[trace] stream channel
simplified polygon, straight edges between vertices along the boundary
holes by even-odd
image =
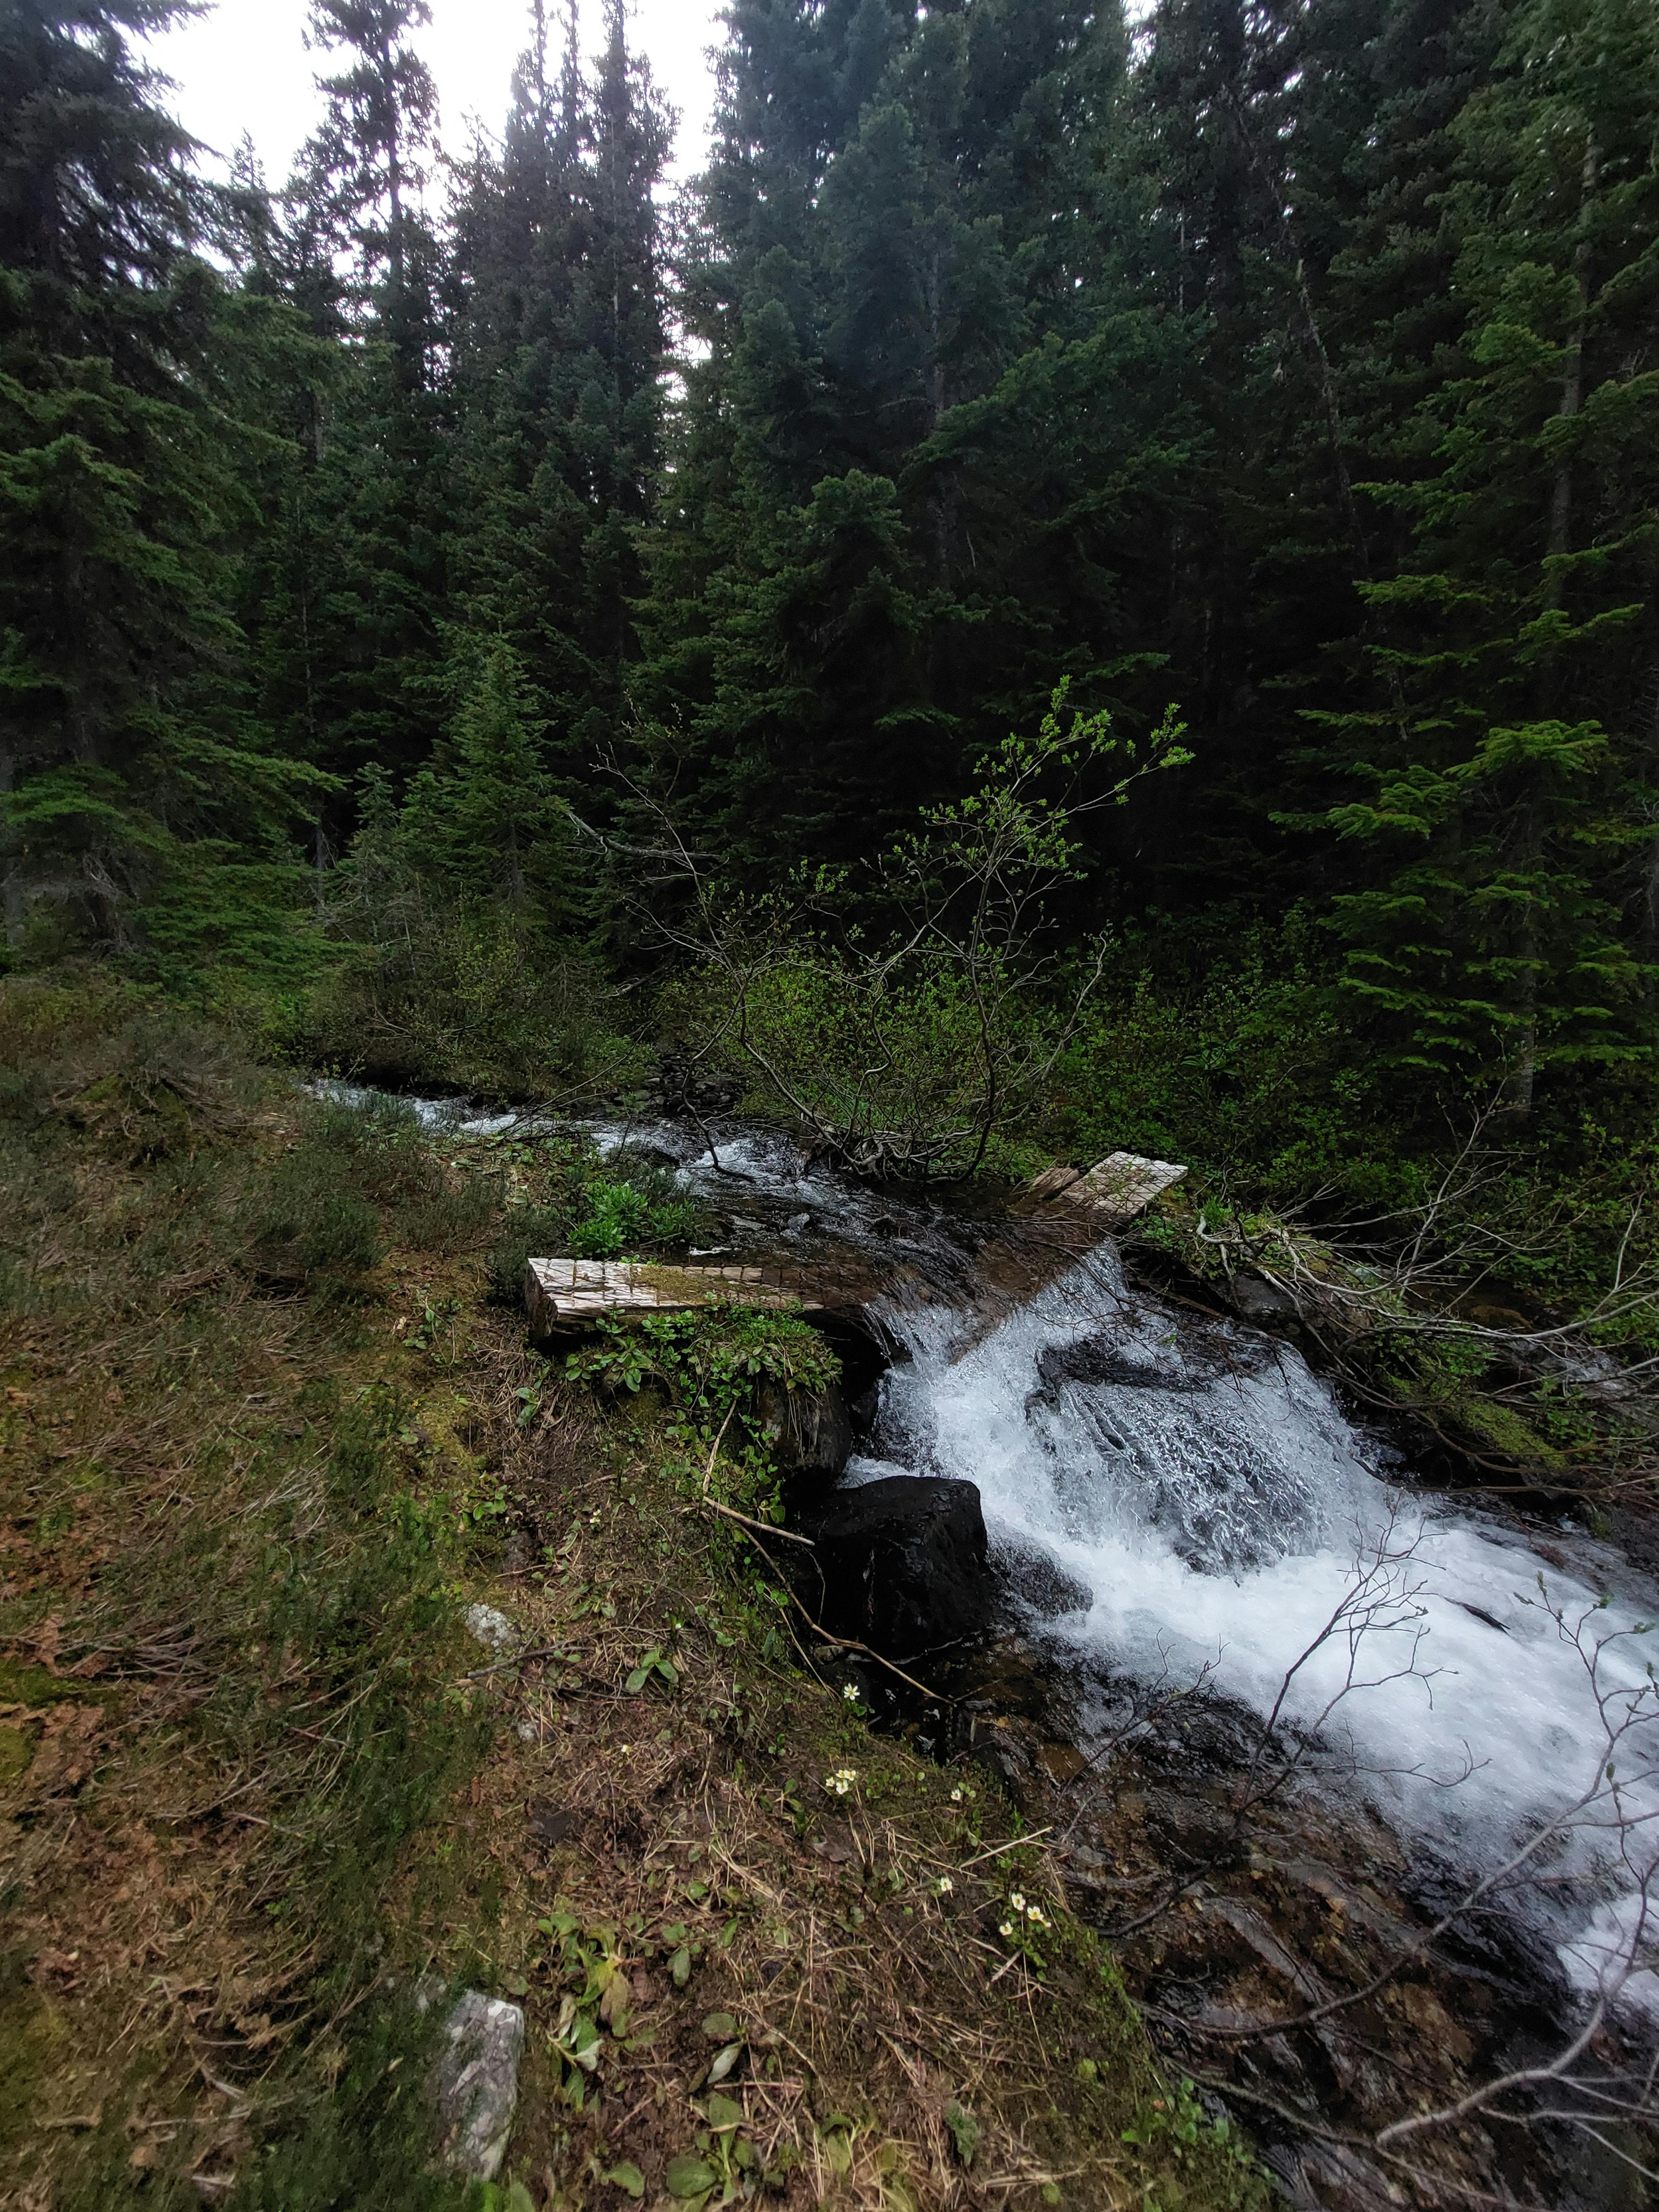
[[[986,1297],[985,1261],[1000,1224],[941,1200],[864,1187],[809,1161],[781,1134],[680,1121],[589,1127],[604,1152],[627,1146],[672,1170],[704,1205],[721,1259],[853,1260],[882,1285],[862,1306],[874,1380],[853,1407],[856,1446],[841,1485],[924,1475],[977,1486],[1001,1596],[981,1648],[914,1662],[943,1698],[906,1708],[872,1668],[857,1676],[872,1706],[937,1754],[994,1771],[1034,1829],[1044,1827],[1073,1909],[1107,1935],[1173,2066],[1232,2105],[1294,2203],[1329,2208],[1486,2202],[1562,2208],[1649,2205],[1645,2148],[1604,2087],[1649,2063],[1659,2010],[1644,1904],[1659,1825],[1659,1712],[1640,1624],[1659,1617],[1659,1593],[1622,1550],[1583,1528],[1419,1479],[1399,1437],[1357,1413],[1290,1341],[1136,1277],[1112,1240],[1064,1263],[1030,1296]],[[1572,2076],[1506,2096],[1504,2111],[1574,2115],[1528,2126],[1475,2110],[1462,2124],[1366,2147],[1382,2128],[1514,2069],[1545,2066],[1593,2021],[1601,2012]],[[416,1101],[422,1120],[475,1137],[526,1126],[448,1102]],[[1291,2112],[1316,2114],[1325,2137],[1291,2126]],[[1588,1793],[1588,1812],[1550,1831]]]

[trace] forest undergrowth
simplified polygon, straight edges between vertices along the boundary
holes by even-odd
[[[704,2203],[737,2192],[785,2203],[897,2208],[993,2204],[1254,2206],[1263,2191],[1246,2155],[1161,2073],[1109,1957],[1065,1912],[1057,1875],[994,1782],[870,1734],[836,1656],[796,1639],[773,1574],[736,1525],[703,1508],[706,1480],[765,1513],[768,1473],[744,1413],[754,1378],[802,1358],[800,1324],[740,1317],[609,1395],[532,1353],[506,1299],[528,1237],[617,1234],[618,1174],[568,1144],[524,1158],[422,1132],[411,1114],[333,1108],[250,1061],[230,1037],[94,973],[4,985],[5,1395],[0,1785],[5,1860],[0,2030],[0,2191],[27,2212],[223,2203],[241,2211]],[[436,2165],[422,2086],[433,2027],[411,1998],[463,1984],[518,1998],[529,2018],[519,2120],[501,2180],[466,2190]],[[626,1233],[673,1248],[690,1222],[643,1188]],[[511,1624],[506,1647],[481,1645],[465,1614],[485,1601]],[[1038,1906],[1011,1942],[1011,1892]]]

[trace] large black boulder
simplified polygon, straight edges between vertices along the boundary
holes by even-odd
[[[887,1657],[903,1662],[973,1637],[986,1627],[996,1595],[988,1562],[988,1543],[979,1492],[972,1483],[901,1475],[832,1494],[811,1528],[822,1585],[815,1613],[830,1633],[858,1639]]]

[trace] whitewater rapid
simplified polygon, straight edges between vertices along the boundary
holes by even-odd
[[[1352,1424],[1292,1347],[1231,1324],[1198,1330],[1130,1289],[1107,1246],[987,1332],[969,1313],[892,1304],[879,1317],[902,1354],[884,1379],[874,1427],[846,1478],[854,1484],[901,1473],[974,1481],[994,1549],[1024,1571],[1042,1559],[1070,1608],[1030,1625],[1059,1653],[1145,1681],[1199,1683],[1265,1717],[1282,1694],[1285,1720],[1321,1730],[1316,1768],[1329,1786],[1355,1790],[1406,1841],[1429,1843],[1474,1876],[1488,1874],[1599,1780],[1607,1743],[1583,1653],[1559,1623],[1580,1624],[1616,1720],[1632,1719],[1618,1751],[1634,1827],[1613,1835],[1603,1816],[1548,1853],[1555,1882],[1547,1897],[1525,1892],[1526,1917],[1544,1921],[1569,1981],[1580,1990],[1620,1988],[1622,2002],[1659,2010],[1645,1936],[1631,1956],[1659,1818],[1659,1726],[1639,1605],[1589,1580],[1598,1549],[1565,1533],[1548,1560],[1520,1535],[1449,1501],[1415,1498],[1392,1480],[1385,1448]]]

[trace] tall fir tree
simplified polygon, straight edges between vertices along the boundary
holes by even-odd
[[[729,12],[714,161],[700,185],[682,282],[683,312],[702,350],[690,370],[647,616],[650,649],[641,686],[661,743],[696,762],[713,808],[750,865],[775,868],[805,854],[858,852],[908,819],[920,802],[963,787],[977,748],[1040,706],[1065,673],[1103,696],[1134,655],[1121,559],[1135,493],[1111,483],[1140,471],[1156,404],[1144,388],[1147,334],[1113,320],[1127,305],[1096,219],[1127,42],[1118,14],[1060,1],[925,10],[879,0],[807,10],[783,0],[745,0]],[[1088,414],[1115,424],[1098,455],[1079,436]],[[1019,456],[1006,491],[991,458],[1005,441]],[[1038,447],[1045,428],[1066,459],[1045,471]],[[1032,415],[1045,399],[1061,420]]]
[[[349,784],[369,760],[406,775],[428,756],[442,721],[444,662],[447,403],[439,301],[441,246],[421,208],[422,155],[434,128],[436,90],[411,39],[427,16],[420,0],[315,0],[310,43],[338,54],[341,66],[319,79],[327,110],[285,195],[288,218],[274,267],[289,300],[332,348],[326,360],[314,357],[292,388],[288,428],[296,439],[297,464],[273,527],[270,592],[248,604],[266,714],[302,755]],[[313,832],[319,856],[338,842],[348,826],[337,810],[319,816]]]
[[[1391,1050],[1433,1071],[1503,1068],[1510,1106],[1528,1112],[1540,1073],[1644,1052],[1650,1036],[1642,1009],[1653,957],[1653,668],[1659,559],[1651,410],[1659,394],[1659,322],[1651,273],[1659,262],[1659,170],[1651,120],[1659,109],[1659,34],[1650,11],[1623,0],[1528,0],[1515,11],[1498,65],[1449,126],[1457,159],[1444,210],[1466,319],[1446,380],[1414,410],[1415,471],[1380,490],[1412,528],[1407,557],[1366,592],[1377,622],[1373,700],[1325,719],[1346,748],[1337,755],[1364,793],[1331,810],[1329,825],[1374,854],[1374,880],[1336,902],[1350,945],[1350,987],[1373,1009]]]
[[[554,745],[568,773],[580,774],[614,735],[623,711],[624,666],[633,652],[631,605],[639,587],[635,539],[653,498],[665,353],[655,196],[670,146],[670,119],[641,62],[629,51],[622,8],[607,9],[605,46],[592,82],[580,66],[575,14],[567,18],[562,65],[552,67],[548,24],[539,7],[515,78],[514,107],[501,151],[480,145],[466,169],[455,206],[451,331],[456,410],[451,562],[459,610],[468,623],[510,638],[547,709]]]
[[[162,0],[82,0],[71,8],[17,0],[0,22],[0,823],[7,943],[16,951],[37,923],[68,917],[107,941],[131,938],[135,905],[155,894],[192,839],[209,838],[227,855],[239,839],[275,854],[297,779],[263,748],[242,684],[243,642],[232,616],[229,554],[254,515],[246,489],[246,432],[230,410],[236,337],[219,277],[198,252],[216,210],[191,171],[191,143],[160,103],[165,83],[134,57],[130,40],[162,27],[179,11]]]

